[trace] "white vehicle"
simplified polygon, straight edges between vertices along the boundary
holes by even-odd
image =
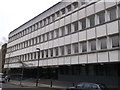
[[[6,82],[5,77],[6,76],[2,73],[0,73],[0,82],[5,83]]]

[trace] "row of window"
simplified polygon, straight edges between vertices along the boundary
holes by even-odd
[[[83,30],[87,28],[86,25],[88,21],[89,23],[89,27],[94,27],[95,25],[95,15],[91,15],[93,16],[89,16],[88,18],[85,18],[79,21],[74,22],[71,24],[69,24],[65,26],[61,27],[50,32],[48,32],[46,33],[31,39],[21,43],[13,46],[9,48],[11,51],[17,50],[20,49],[33,45],[43,42],[57,38],[63,36],[70,34],[74,32],[77,32],[79,30]],[[105,13],[103,10],[102,12],[97,14],[98,18],[98,23],[101,24],[105,23]],[[109,10],[110,20],[113,20],[117,18],[116,13],[116,8],[113,8]]]
[[[46,18],[31,26],[22,31],[15,35],[9,38],[10,40],[11,41],[12,41],[21,37],[27,34],[32,32],[33,31],[43,27],[53,22],[59,17],[67,13],[68,12],[69,12],[77,8],[78,8],[78,3],[80,2],[73,2],[73,3],[67,6],[59,11],[58,11],[50,16],[49,16]],[[83,2],[81,2],[81,5],[86,4]]]
[[[40,53],[40,58],[43,58],[54,57],[68,55],[82,53],[86,52],[99,50],[103,50],[108,48],[107,44],[108,42],[109,41],[111,42],[111,48],[120,47],[119,41],[119,37],[120,36],[117,35],[109,37],[111,39],[109,40],[107,40],[107,37],[104,37],[97,40],[95,39],[88,41],[86,41],[78,43],[71,44],[63,46],[53,48],[45,50],[41,50],[39,53]],[[35,53],[24,54],[26,55],[17,56],[18,59],[19,57],[19,59],[24,61],[27,60],[34,60],[38,58],[38,54],[37,52],[33,52]],[[13,60],[11,61],[14,61],[14,58],[16,61],[16,57],[11,59]]]

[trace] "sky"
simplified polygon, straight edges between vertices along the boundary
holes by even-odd
[[[8,38],[8,35],[10,32],[18,27],[31,19],[41,13],[55,4],[60,1],[62,0],[0,0],[0,45],[6,42],[7,42]]]

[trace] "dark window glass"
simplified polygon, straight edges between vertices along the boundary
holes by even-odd
[[[60,12],[58,12],[60,11],[56,12],[56,16],[59,17],[60,16]]]
[[[65,14],[65,8],[61,10],[63,16],[64,13]]]
[[[50,17],[48,17],[48,24],[51,22]]]
[[[43,43],[45,40],[45,34],[42,35],[43,39]]]
[[[67,6],[68,13],[70,10],[71,12],[71,5]]]
[[[57,37],[59,37],[59,29],[57,29],[55,30],[56,36]]]
[[[71,54],[71,45],[67,45],[66,47],[67,51],[67,54]]]
[[[53,13],[52,18],[52,22],[56,21],[55,20],[55,15]]]
[[[50,49],[50,52],[52,58],[53,56],[53,49]]]
[[[42,55],[42,58],[44,58],[44,51],[41,51]]]
[[[99,18],[99,24],[103,24],[105,21],[105,12],[100,13],[98,14]]]
[[[90,41],[91,47],[91,51],[96,50],[96,40],[92,40]]]
[[[58,56],[58,47],[56,47],[55,50],[55,56]]]
[[[116,36],[112,36],[112,47],[119,47],[119,36],[117,34]]]
[[[101,37],[100,42],[101,49],[107,49],[107,42],[106,38],[102,38]]]
[[[60,46],[61,55],[64,55],[64,46],[62,46],[61,48]]]
[[[48,57],[48,50],[46,50],[46,57]]]
[[[109,10],[110,20],[112,20],[116,19],[116,8],[113,8]]]
[[[36,59],[36,51],[34,54],[34,59]]]
[[[81,5],[84,5],[86,2],[82,0],[81,3]]]
[[[78,53],[79,52],[78,43],[74,44],[73,45],[74,49],[74,53]]]
[[[67,28],[67,34],[70,34],[71,32],[71,24],[70,24],[66,26]]]
[[[86,27],[86,19],[82,19],[81,22],[82,29],[85,29]]]
[[[95,16],[93,15],[94,16],[90,16],[89,19],[90,23],[90,27],[96,26],[95,25]]]
[[[51,31],[51,39],[55,38],[54,37],[54,31]]]
[[[61,27],[61,35],[64,36],[65,34],[65,27]]]
[[[85,42],[80,43],[82,44],[82,52],[87,52],[87,43]]]
[[[73,24],[74,28],[74,31],[78,31],[78,22],[74,22]]]
[[[47,40],[49,40],[49,31],[47,34]]]
[[[74,2],[73,5],[75,10],[78,6],[78,2]]]
[[[46,24],[46,19],[44,19],[43,22],[44,25],[43,26],[47,25]]]

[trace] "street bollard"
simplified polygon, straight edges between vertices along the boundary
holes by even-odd
[[[52,79],[51,82],[50,86],[52,89]]]
[[[75,86],[74,82],[73,81],[73,86]]]

